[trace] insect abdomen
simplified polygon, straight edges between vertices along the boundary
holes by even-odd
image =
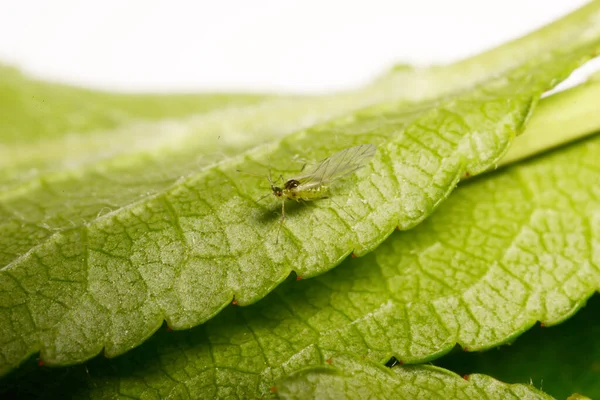
[[[323,198],[328,196],[328,187],[320,185],[308,188],[304,188],[300,187],[290,190],[285,194],[287,198],[297,200],[309,201]]]

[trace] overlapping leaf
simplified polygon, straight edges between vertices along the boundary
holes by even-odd
[[[256,116],[256,109],[226,111],[184,123],[184,128],[161,124],[116,128],[103,134],[100,143],[116,140],[107,157],[91,160],[73,155],[61,163],[53,155],[58,147],[34,151],[32,168],[40,163],[43,171],[22,179],[28,164],[17,153],[16,167],[5,172],[1,206],[2,220],[1,330],[3,371],[40,349],[44,361],[58,365],[87,359],[105,348],[108,356],[119,354],[139,344],[166,320],[174,328],[186,328],[210,319],[235,297],[239,304],[248,304],[264,296],[293,270],[303,276],[314,276],[332,267],[353,251],[362,254],[375,247],[397,226],[406,230],[421,221],[447,196],[463,173],[475,174],[496,163],[528,118],[539,96],[598,50],[600,4],[594,3],[553,26],[507,47],[514,55],[510,62],[499,61],[483,74],[476,74],[471,82],[504,70],[470,90],[418,106],[407,106],[404,101],[383,103],[358,112],[345,111],[366,103],[398,97],[395,91],[381,91],[381,82],[358,94],[345,95],[310,121],[339,114],[343,116],[288,136],[282,141],[244,153],[239,152],[307,124],[300,116],[316,114],[296,112],[291,118],[282,111],[294,109],[299,102],[320,111],[330,99],[276,101]],[[294,157],[319,159],[345,147],[366,142],[378,144],[378,155],[370,168],[360,173],[336,194],[345,214],[326,201],[289,213],[281,243],[275,243],[269,209],[252,201],[266,190],[258,183],[235,176],[234,169],[260,169],[270,165],[292,169]],[[216,165],[211,157],[198,158],[194,152],[201,147],[204,153],[218,147],[219,140],[235,144],[222,146],[225,157]],[[430,82],[441,82],[440,76],[457,76],[456,66],[429,73]],[[93,139],[73,148],[90,155],[96,149]],[[290,120],[292,124],[280,128],[278,121]],[[489,60],[506,51],[486,54]],[[193,129],[206,129],[195,138]],[[445,85],[438,92],[452,92]],[[423,82],[414,75],[411,82]]]
[[[564,399],[576,391],[595,399],[600,397],[600,327],[600,295],[596,294],[591,298],[583,309],[565,323],[549,328],[538,325],[510,345],[484,352],[471,353],[457,352],[436,360],[435,364],[463,375],[476,371],[480,373],[490,375],[499,380],[516,383],[530,383],[559,399]]]
[[[305,399],[309,398],[330,399],[364,399],[368,398],[387,399],[467,399],[483,398],[491,400],[518,399],[530,399],[549,400],[553,398],[531,386],[521,384],[507,385],[484,375],[472,375],[465,379],[440,368],[432,367],[405,367],[397,366],[391,369],[347,355],[342,355],[329,360],[332,366],[310,368],[294,373],[274,388],[282,399]]]
[[[181,397],[187,398],[236,397],[242,398],[272,396],[271,387],[288,374],[311,365],[326,364],[326,360],[340,353],[349,352],[383,363],[393,356],[405,363],[431,360],[451,350],[457,343],[469,350],[486,349],[512,340],[539,320],[548,325],[561,321],[577,310],[600,285],[600,260],[597,253],[600,243],[600,169],[596,160],[600,150],[600,136],[596,136],[566,148],[464,184],[428,220],[409,232],[397,232],[374,252],[362,258],[348,260],[334,270],[314,279],[287,282],[258,304],[244,308],[229,308],[203,326],[184,332],[161,331],[141,347],[112,361],[95,360],[90,366],[81,390],[70,388],[70,380],[62,381],[63,390],[74,390],[82,397],[110,397],[118,393],[125,396],[147,398]],[[551,114],[557,110],[545,109]]]
[[[597,131],[600,124],[600,115],[597,111],[598,96],[600,85],[600,73],[595,73],[585,82],[560,94],[547,97],[540,103],[527,126],[527,135],[520,135],[511,146],[509,153],[498,162],[497,167],[510,164],[550,149],[555,148]]]

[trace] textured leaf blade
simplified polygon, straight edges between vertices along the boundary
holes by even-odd
[[[314,276],[332,267],[353,250],[360,254],[374,248],[397,225],[406,230],[425,218],[447,195],[464,172],[477,173],[494,164],[506,150],[512,137],[522,129],[540,95],[596,51],[595,25],[583,26],[567,47],[558,47],[554,53],[541,55],[471,91],[423,107],[407,109],[405,103],[386,103],[322,124],[286,138],[275,148],[259,148],[244,161],[239,156],[192,174],[172,184],[175,173],[165,179],[161,166],[172,165],[177,152],[156,163],[142,163],[153,174],[148,179],[154,191],[137,202],[130,203],[143,187],[139,174],[127,174],[127,169],[138,157],[110,164],[110,172],[135,190],[121,192],[115,189],[113,179],[106,179],[100,186],[87,187],[81,182],[96,182],[106,178],[98,168],[45,178],[24,187],[11,188],[4,196],[3,210],[7,218],[7,266],[2,270],[6,310],[3,348],[7,369],[39,348],[46,363],[72,363],[88,358],[105,348],[108,356],[119,354],[137,345],[160,325],[164,317],[176,329],[192,326],[211,318],[235,296],[239,304],[253,303],[284,279],[292,269],[303,276]],[[287,220],[283,248],[274,245],[268,210],[258,208],[252,200],[263,191],[260,187],[239,184],[234,169],[269,164],[284,165],[297,154],[311,153],[317,159],[366,140],[379,144],[379,155],[371,169],[357,176],[345,195],[357,217],[353,222],[343,218],[330,203],[319,203],[307,210],[298,210]],[[108,205],[95,203],[82,211],[72,199],[85,188],[85,196],[101,187],[122,195],[114,212],[97,216]],[[335,143],[321,137],[332,132],[337,134]],[[593,22],[594,8],[582,22]],[[307,222],[319,221],[318,229],[312,230]],[[71,221],[76,228],[65,230]]]
[[[497,399],[530,399],[549,400],[553,398],[531,386],[519,384],[507,385],[484,375],[472,375],[465,379],[443,369],[429,366],[409,367],[398,366],[388,369],[380,365],[349,356],[338,356],[329,360],[332,366],[309,368],[293,374],[282,380],[276,388],[280,399],[304,399],[308,398],[331,399],[354,398],[403,399],[472,399],[476,398]]]
[[[25,186],[37,177],[52,180],[51,176],[74,169],[79,170],[86,165],[117,156],[133,149],[140,151],[161,144],[151,139],[157,136],[158,128],[175,130],[173,126],[177,120],[197,119],[199,115],[215,113],[218,109],[230,109],[245,108],[276,98],[262,95],[214,94],[186,95],[138,95],[105,93],[29,79],[14,69],[0,65],[0,145],[0,188],[3,192],[14,186]],[[149,145],[143,146],[145,140]]]
[[[110,396],[116,392],[133,397],[161,398],[176,394],[190,398],[232,395],[244,398],[267,396],[277,380],[306,366],[321,364],[336,354],[349,351],[383,363],[393,356],[406,363],[431,360],[451,350],[457,343],[471,350],[486,349],[512,340],[540,319],[549,325],[567,318],[600,286],[600,263],[593,249],[598,247],[600,230],[579,230],[584,215],[597,215],[600,211],[600,197],[595,184],[600,176],[595,160],[600,148],[600,135],[583,142],[471,182],[459,189],[425,222],[409,232],[398,232],[371,254],[359,259],[350,259],[334,270],[312,280],[287,282],[259,303],[247,308],[229,308],[203,326],[184,332],[160,331],[144,345],[115,360],[95,360],[88,369],[94,384],[85,379],[88,388],[81,391],[82,396]],[[517,255],[537,254],[538,258],[520,263]],[[538,230],[544,244],[531,235],[532,230]]]
[[[39,141],[62,137],[66,135],[88,135],[101,129],[109,130],[130,121],[144,120],[153,121],[168,118],[179,118],[222,109],[254,104],[277,97],[275,96],[248,94],[169,94],[163,95],[141,94],[123,94],[95,91],[59,84],[55,84],[28,78],[13,68],[0,64],[0,89],[4,96],[0,98],[0,125],[2,129],[2,144],[5,145]],[[47,154],[52,157],[59,154]]]
[[[597,110],[599,79],[591,77],[587,82],[565,91],[558,96],[551,96],[539,105],[540,109],[533,115],[527,126],[527,135],[520,135],[511,146],[507,155],[499,161],[498,166],[506,165],[550,149],[555,148],[596,132],[600,123],[600,115]],[[549,113],[545,109],[561,110],[559,112]]]
[[[597,399],[600,395],[600,344],[597,339],[600,335],[600,321],[597,317],[600,310],[600,297],[597,293],[588,302],[585,307],[569,320],[562,324],[551,328],[538,326],[525,334],[509,346],[484,352],[470,353],[456,352],[436,361],[436,365],[446,368],[460,374],[467,374],[473,371],[493,376],[497,379],[515,383],[530,383],[559,399],[563,399],[575,392]]]
[[[10,107],[22,104],[14,110],[1,108],[13,117],[4,119],[5,147],[0,147],[2,158],[0,224],[3,232],[0,256],[5,271],[10,270],[18,257],[28,258],[32,249],[51,255],[45,261],[55,261],[57,268],[37,272],[35,262],[23,271],[32,278],[28,284],[42,287],[28,305],[23,307],[25,289],[16,299],[22,316],[6,315],[12,322],[2,339],[11,341],[15,334],[21,337],[6,350],[5,366],[19,353],[37,351],[38,343],[49,340],[46,334],[31,333],[31,327],[38,323],[43,331],[61,318],[67,323],[52,334],[63,338],[76,348],[90,337],[94,340],[86,345],[97,353],[103,346],[108,317],[94,307],[111,307],[111,296],[118,295],[107,281],[105,288],[93,282],[88,291],[85,280],[90,277],[101,280],[108,276],[100,269],[85,271],[89,254],[82,242],[96,238],[87,234],[86,225],[116,211],[124,211],[141,198],[153,198],[182,178],[265,140],[334,116],[338,113],[398,95],[393,89],[383,93],[369,89],[354,93],[317,99],[269,98],[262,96],[191,96],[180,99],[176,96],[158,97],[114,96],[26,80],[9,70],[9,78],[2,86],[9,100],[16,94],[24,103],[9,102]],[[36,102],[48,100],[57,123],[46,120],[48,127],[41,137],[36,125],[26,125],[36,116],[30,111],[39,105],[29,103],[29,94]],[[61,114],[59,104],[92,103],[92,115],[83,114],[85,120],[92,120],[100,114],[100,122],[82,126],[68,112]],[[181,134],[196,141],[184,147],[161,146],[163,140],[139,147],[139,135],[160,137]],[[4,271],[2,306],[15,304],[8,292],[24,287],[8,273]],[[79,309],[69,311],[70,302],[87,290],[90,295],[99,293],[109,304],[94,304],[90,297],[80,298]],[[173,217],[168,203],[159,198],[156,202],[160,209],[149,207],[146,218],[154,211],[165,211],[155,222]],[[160,323],[155,312],[153,321],[144,321],[139,339],[148,336]],[[121,277],[111,276],[120,288],[124,307],[133,297],[125,298],[129,289]],[[58,342],[51,347],[73,361],[81,357]],[[79,323],[88,324],[96,332],[80,336]],[[193,115],[182,120],[162,120],[154,124],[145,119],[183,117],[187,113]],[[116,140],[118,152],[98,153],[99,148],[105,149]],[[156,264],[148,263],[145,271],[152,280]],[[168,245],[163,248],[166,257],[175,252]],[[61,246],[70,249],[61,261]],[[240,142],[238,131],[247,134]],[[128,110],[131,116],[124,118],[122,113]],[[222,135],[226,144],[217,144]],[[166,282],[156,282],[160,289]],[[99,221],[100,231],[106,225]],[[200,115],[211,108],[216,110]],[[52,292],[60,294],[52,299]],[[196,155],[199,144],[202,151]]]

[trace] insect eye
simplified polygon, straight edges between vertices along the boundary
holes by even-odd
[[[293,180],[289,180],[284,184],[285,189],[290,189],[295,188],[299,186],[299,182],[296,180],[295,180],[291,179]]]

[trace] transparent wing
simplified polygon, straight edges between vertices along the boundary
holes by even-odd
[[[343,150],[323,160],[315,166],[311,167],[298,176],[291,178],[298,181],[301,185],[314,184],[318,183],[323,184],[346,176],[367,165],[375,154],[376,150],[376,146],[372,144],[364,144]]]

